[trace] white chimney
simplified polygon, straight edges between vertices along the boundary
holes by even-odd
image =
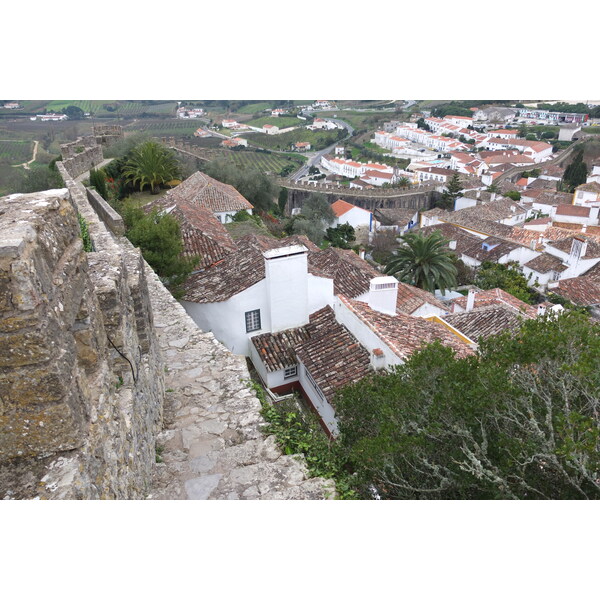
[[[386,367],[386,360],[385,355],[381,348],[374,348],[370,354],[370,366],[375,370],[379,370]]]
[[[546,310],[545,306],[544,306],[540,304],[537,308],[537,315],[540,316],[541,316],[545,314]]]
[[[309,322],[308,313],[308,285],[307,248],[301,245],[294,245],[267,251],[263,253],[265,261],[265,277],[267,289],[267,296],[271,327],[271,331],[275,332],[304,325]]]
[[[457,242],[457,240],[452,240],[450,241],[449,242],[449,249],[454,250],[456,250]]]
[[[396,311],[398,287],[398,283],[397,279],[391,276],[382,276],[371,279],[368,300],[368,304],[370,308],[379,312],[390,315],[395,315]]]
[[[474,289],[469,289],[467,298],[466,309],[467,312],[472,310],[474,307],[475,297],[476,293]]]

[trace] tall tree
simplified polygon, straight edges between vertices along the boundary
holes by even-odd
[[[123,175],[126,180],[136,186],[142,191],[147,185],[153,194],[158,193],[160,185],[177,178],[181,172],[174,153],[155,141],[147,141],[134,148],[130,153],[123,169]]]
[[[427,236],[415,233],[408,233],[401,237],[402,243],[393,257],[386,266],[385,273],[396,277],[401,281],[432,292],[439,288],[443,293],[448,289],[456,286],[457,269],[454,264],[452,252],[446,246],[447,240],[437,231]]]
[[[460,180],[458,173],[454,173],[445,186],[445,189],[440,199],[436,203],[436,207],[438,207],[447,210],[454,210],[455,200],[460,197],[464,188]]]
[[[586,182],[588,171],[587,165],[583,159],[584,151],[582,149],[578,151],[573,160],[566,168],[562,180],[563,184],[569,192],[573,192],[576,187]]]
[[[518,332],[495,336],[480,344],[479,355],[457,360],[451,350],[436,343],[415,354],[395,372],[375,375],[341,391],[335,401],[341,432],[339,442],[348,462],[348,471],[356,473],[366,497],[373,484],[383,498],[408,499],[600,499],[600,372],[597,367],[600,360],[600,326],[583,313],[569,312],[559,316],[526,320]]]

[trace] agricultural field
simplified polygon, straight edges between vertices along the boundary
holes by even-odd
[[[388,121],[399,118],[393,111],[358,111],[336,110],[334,111],[327,111],[319,112],[318,116],[322,118],[337,116],[338,118],[347,122],[355,129],[377,129],[384,121]]]
[[[324,131],[312,131],[305,128],[299,128],[292,131],[277,135],[270,135],[262,133],[255,133],[245,136],[249,144],[273,150],[291,150],[292,144],[302,141],[306,141],[310,143],[313,150],[323,149],[338,140],[336,133],[342,130]]]
[[[271,117],[273,116],[266,116],[260,118],[245,122],[246,125],[257,127],[262,127],[266,124],[275,125],[281,129],[289,127],[302,126],[306,122],[295,117],[287,116]]]
[[[194,120],[168,119],[145,119],[138,120],[128,124],[124,129],[127,133],[137,131],[146,133],[157,137],[166,136],[191,136],[202,124]]]
[[[105,100],[39,100],[37,101],[19,101],[24,108],[16,110],[0,108],[0,115],[7,117],[13,116],[18,117],[28,116],[41,113],[45,110],[49,112],[60,112],[70,105],[76,106],[96,117],[137,117],[144,113],[171,116],[175,116],[176,102],[172,101],[127,101]]]
[[[30,141],[20,141],[0,139],[0,164],[18,165],[28,161],[32,158],[33,143]]]
[[[249,104],[237,110],[237,112],[244,114],[252,114],[266,110],[271,108],[275,105],[271,102],[261,102]]]
[[[281,154],[245,151],[230,151],[224,150],[217,155],[217,158],[222,158],[231,162],[241,169],[247,168],[256,169],[266,174],[278,174],[286,165],[293,164],[296,168],[300,168],[306,159],[300,155],[296,156],[290,156]]]

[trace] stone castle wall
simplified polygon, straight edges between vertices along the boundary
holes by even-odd
[[[109,147],[115,143],[124,139],[123,127],[119,125],[112,125],[102,124],[93,126],[93,133],[97,144],[100,144],[105,147]]]
[[[102,146],[98,144],[96,138],[92,135],[79,138],[75,141],[60,145],[63,166],[71,178],[75,178],[101,163],[104,159],[103,155]]]
[[[95,213],[85,186],[74,181],[65,163],[56,163],[67,188],[31,194],[17,194],[0,199],[0,493],[2,499],[139,499],[143,498],[250,499],[320,499],[336,495],[331,481],[309,477],[304,460],[282,454],[273,437],[264,437],[260,402],[248,386],[249,374],[243,357],[232,355],[209,333],[201,332],[125,237],[113,235],[102,220],[108,212]],[[95,251],[83,252],[77,213],[87,222]]]
[[[68,189],[23,195],[19,193],[2,199],[0,222],[0,392],[0,498],[146,498],[154,469],[156,436],[161,429],[164,388],[164,365],[155,334],[144,264],[139,250],[119,247],[88,204],[84,187],[71,179],[64,164],[57,163]],[[80,237],[77,211],[88,221],[95,252],[84,253]]]

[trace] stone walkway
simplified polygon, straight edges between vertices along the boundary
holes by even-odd
[[[232,354],[210,334],[199,330],[180,304],[175,301],[149,269],[147,275],[154,315],[155,326],[168,368],[165,384],[167,390],[164,409],[164,429],[158,436],[158,453],[163,462],[157,463],[149,499],[321,499],[334,497],[334,483],[317,477],[310,479],[302,457],[286,456],[278,449],[273,436],[267,437],[260,431],[265,422],[259,413],[261,405],[254,392],[248,386],[249,374],[244,358]]]

